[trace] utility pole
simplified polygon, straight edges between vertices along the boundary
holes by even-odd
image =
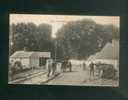
[[[55,39],[55,51],[54,49],[55,55],[55,59],[54,59],[56,63],[57,51],[57,41]]]

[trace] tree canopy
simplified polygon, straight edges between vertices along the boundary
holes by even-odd
[[[53,57],[54,55],[55,57],[55,48],[56,50],[56,55],[58,59],[66,57],[77,59],[87,59],[90,55],[94,54],[99,51],[104,47],[107,42],[111,42],[113,38],[119,38],[119,28],[114,26],[115,25],[104,25],[98,24],[94,21],[89,19],[84,19],[82,20],[72,21],[68,22],[61,27],[56,33],[56,39],[52,39],[52,27],[51,25],[42,23],[43,24],[38,25],[38,26],[33,23],[24,23],[12,24],[10,27],[10,31],[11,39],[10,39],[13,44],[10,49],[10,54],[11,54],[18,50],[22,50],[25,48],[29,51],[50,51]]]
[[[58,31],[56,34],[57,34],[57,38],[59,49],[61,48],[61,49],[63,56],[69,56],[71,58],[81,59],[85,59],[89,57],[91,55],[99,51],[104,47],[107,42],[111,42],[112,38],[113,38],[113,34],[117,34],[119,29],[112,25],[101,25],[96,23],[92,20],[88,19],[84,19],[82,20],[69,22],[66,24],[60,29]]]
[[[28,24],[23,23],[20,23],[16,24],[12,24],[10,28],[11,39],[13,43],[13,45],[11,49],[13,50],[10,51],[10,55],[11,54],[16,51],[19,50],[24,50],[22,49],[26,48],[26,50],[31,51],[49,51],[50,49],[51,43],[50,39],[51,41],[51,26],[48,24],[42,24],[38,26],[37,26],[33,23],[26,23]]]

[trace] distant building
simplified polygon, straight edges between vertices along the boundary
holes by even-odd
[[[47,61],[47,59],[51,58],[51,53],[49,52],[43,52],[29,51],[16,51],[15,53],[10,56],[10,62],[20,61],[24,68],[24,69],[27,68],[31,68],[40,67],[46,65]]]
[[[91,62],[92,61],[96,63],[100,61],[101,62],[109,64],[113,64],[116,69],[119,69],[119,40],[114,39],[113,41],[112,39],[112,43],[107,43],[101,51],[93,55],[88,58],[87,63]]]

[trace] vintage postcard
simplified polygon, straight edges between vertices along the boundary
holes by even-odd
[[[9,17],[9,56],[8,79],[8,84],[17,84],[50,85],[60,85],[83,86],[104,86],[119,87],[119,58],[120,26],[120,16],[97,16],[75,15],[62,15],[30,14],[10,14]]]

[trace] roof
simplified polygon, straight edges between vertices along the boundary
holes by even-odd
[[[36,54],[41,57],[51,58],[49,57],[51,57],[51,53],[49,52],[33,52]]]
[[[49,58],[51,57],[51,53],[49,52],[43,52],[29,51],[17,51],[9,57],[14,58],[28,58],[36,55],[36,56],[40,57],[44,57]]]
[[[32,56],[33,52],[20,51],[17,51],[10,56],[12,58],[27,58]]]
[[[113,41],[113,43],[107,43],[103,49],[99,52],[94,55],[90,56],[88,60],[99,59],[119,59],[119,41]]]

